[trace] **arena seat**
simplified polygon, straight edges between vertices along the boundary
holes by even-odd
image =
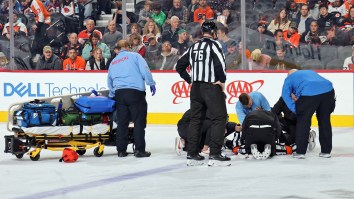
[[[337,46],[338,58],[339,59],[343,60],[346,59],[348,56],[349,58],[352,54],[352,46],[339,46],[338,48]]]
[[[335,70],[341,70],[343,69],[343,65],[344,61],[343,59],[333,59],[335,60],[329,61],[326,65],[326,69]]]
[[[316,70],[320,70],[325,69],[324,65],[323,64],[320,60],[316,59],[308,59],[302,63],[301,66],[304,69]]]

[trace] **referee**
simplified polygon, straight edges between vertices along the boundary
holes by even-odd
[[[190,96],[191,104],[191,119],[189,127],[188,140],[187,166],[199,165],[203,164],[204,157],[199,154],[199,141],[201,138],[201,127],[206,115],[206,110],[210,111],[212,124],[211,129],[211,134],[209,162],[209,166],[230,166],[230,158],[221,154],[221,149],[223,144],[225,127],[227,116],[226,105],[223,92],[224,90],[226,78],[225,65],[225,60],[221,45],[217,40],[217,28],[214,22],[210,21],[206,21],[202,25],[201,29],[203,33],[203,38],[199,41],[191,46],[181,57],[177,63],[176,70],[184,80],[190,84],[192,84]],[[191,77],[186,70],[189,65],[191,67]]]

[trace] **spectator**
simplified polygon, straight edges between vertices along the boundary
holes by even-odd
[[[334,14],[330,13],[328,13],[328,6],[326,4],[322,4],[319,6],[320,12],[320,18],[319,16],[318,23],[320,32],[322,32],[326,29],[324,28],[327,27],[331,24],[334,24],[335,20],[335,18]]]
[[[225,55],[226,68],[227,70],[231,70],[240,69],[238,68],[239,64],[240,64],[238,59],[240,55],[237,49],[237,45],[235,41],[234,41],[227,43],[227,53]]]
[[[279,46],[276,50],[276,56],[271,59],[270,64],[270,69],[279,70],[299,69],[300,69],[300,66],[296,64],[295,63],[293,59],[289,56],[287,55],[286,50],[280,47]]]
[[[132,34],[131,34],[130,38],[131,50],[133,52],[139,53],[142,57],[144,57],[146,52],[146,48],[144,44],[142,42],[142,38],[139,34],[135,33],[134,33]]]
[[[103,53],[103,57],[108,59],[112,56],[111,55],[109,47],[104,43],[101,43],[100,40],[100,36],[96,33],[94,32],[90,35],[89,42],[86,43],[83,49],[82,56],[86,61],[92,58],[93,58],[93,50],[96,48],[101,48]]]
[[[146,45],[150,44],[149,43],[148,38],[150,38],[146,35],[150,34],[151,36],[151,34],[155,36],[156,37],[155,40],[158,41],[160,39],[161,35],[159,27],[157,25],[154,21],[148,21],[145,25],[143,29],[143,43]]]
[[[305,34],[310,31],[310,24],[312,20],[313,22],[313,18],[309,16],[309,6],[307,4],[303,4],[301,7],[300,12],[298,16],[296,21],[295,21],[298,25],[298,32],[300,35]]]
[[[64,0],[61,5],[61,13],[65,16],[73,16],[75,13],[74,1],[72,0]]]
[[[267,25],[266,22],[260,21],[258,24],[257,32],[260,34],[263,34],[265,37],[266,35],[272,37],[274,36],[272,32],[267,29]]]
[[[327,35],[326,33],[327,41],[323,43],[337,46],[343,46],[350,45],[351,43],[351,37],[353,36],[351,32],[345,32],[336,26],[332,24],[329,25],[329,26],[325,28]]]
[[[162,44],[158,42],[157,41],[157,37],[150,33],[148,34],[147,35],[148,39],[147,39],[149,43],[148,44],[145,55],[145,59],[147,62],[150,69],[154,69],[156,68],[156,64],[158,59],[161,54],[162,50]]]
[[[5,0],[1,5],[0,14],[9,14],[9,0]],[[13,0],[14,9],[14,13],[23,13],[23,7],[21,3],[17,0]]]
[[[36,70],[61,70],[62,68],[62,62],[60,58],[54,54],[53,55],[52,48],[49,46],[45,46],[43,49],[43,54],[36,64]]]
[[[284,40],[284,32],[280,29],[279,29],[275,31],[273,40],[270,40],[266,41],[266,44],[263,50],[264,53],[269,55],[274,56],[276,55],[276,48],[279,47],[283,48],[284,49],[289,53],[291,44],[288,42]]]
[[[165,21],[167,24],[171,24],[171,17],[176,16],[179,18],[180,22],[181,25],[184,26],[188,23],[189,13],[188,8],[184,6],[183,5],[181,0],[173,0],[173,6],[169,12],[168,13],[167,20]]]
[[[51,14],[57,12],[59,13],[60,9],[60,1],[58,0],[46,0],[44,4],[45,7]]]
[[[108,59],[107,58],[103,58],[102,53],[102,49],[98,48],[95,48],[93,51],[93,59],[90,59],[86,64],[86,69],[84,70],[108,70],[108,66],[107,63]]]
[[[98,6],[98,11],[100,15],[111,14],[112,5],[111,7],[111,5],[112,1],[110,0],[97,0]]]
[[[140,36],[141,32],[141,29],[139,25],[140,24],[134,23],[132,23],[130,27],[130,33],[131,34],[127,35],[128,40],[130,37],[130,35],[135,34],[139,34]]]
[[[104,34],[102,39],[102,43],[105,43],[109,48],[111,52],[113,51],[117,42],[117,41],[121,40],[123,36],[122,35],[118,30],[117,32],[116,25],[115,21],[111,20],[109,20],[107,28],[108,28],[108,32]]]
[[[229,37],[228,36],[228,28],[224,26],[219,26],[217,30],[218,40],[222,46],[223,52],[225,53],[227,52],[227,48],[226,43],[229,42],[235,41],[233,40]]]
[[[266,40],[268,40],[272,38],[273,37],[273,33],[268,30],[267,29],[267,25],[263,22],[259,22],[258,25],[257,31],[252,34],[250,38],[251,40],[251,44],[255,46],[257,46],[257,48],[262,48],[265,44]]]
[[[319,4],[322,2],[318,0],[309,0],[308,4],[309,6],[310,11],[309,12],[309,16],[311,16],[314,20],[318,20],[319,16]]]
[[[0,9],[0,14],[7,15],[9,14],[9,1],[8,0],[4,0],[6,1],[2,2]]]
[[[44,46],[48,43],[49,43],[48,38],[46,34],[47,29],[51,23],[51,20],[49,12],[46,9],[43,4],[40,0],[21,0],[24,6],[30,6],[30,7],[32,11],[35,15],[35,19],[36,23],[31,27],[35,30],[35,44],[32,45],[33,49],[33,53],[37,54],[36,55],[35,60],[39,58],[40,54],[42,54],[42,50]]]
[[[199,6],[198,0],[191,0],[191,4],[188,5],[189,18],[189,22],[193,22],[194,20],[194,12]]]
[[[260,49],[255,49],[251,54],[251,60],[249,64],[250,71],[251,70],[265,70],[269,69],[270,63],[272,58],[268,55],[264,54],[262,54]]]
[[[343,17],[347,17],[348,15],[350,6],[348,2],[343,0],[328,0],[331,2],[328,6],[328,12],[331,13],[341,13],[339,14]]]
[[[299,8],[297,4],[296,3],[291,1],[287,1],[286,8],[288,16],[287,16],[289,21],[293,21],[296,20],[297,17],[299,12]]]
[[[13,22],[14,36],[27,36],[28,32],[26,27],[25,24],[24,24],[18,20],[18,17],[16,13],[13,13]],[[7,37],[5,38],[10,39],[10,22],[6,23],[4,27],[2,32],[2,36]]]
[[[295,22],[291,22],[289,28],[289,30],[286,30],[283,32],[284,36],[284,40],[289,42],[292,46],[290,47],[294,47],[297,48],[299,46],[300,42],[300,37],[301,37],[297,30],[298,24]]]
[[[188,36],[186,30],[182,29],[181,28],[178,32],[178,41],[174,42],[172,45],[173,48],[177,49],[177,55],[181,56],[188,48],[191,44],[188,40]]]
[[[68,58],[64,60],[63,65],[63,70],[85,70],[85,60],[81,57],[77,55],[77,51],[76,48],[70,48],[68,51]]]
[[[354,46],[353,44],[352,51],[352,56],[348,57],[344,60],[343,69],[344,70],[354,70]]]
[[[175,16],[174,16],[172,17],[171,18],[171,26],[167,29],[163,31],[162,36],[162,42],[169,41],[171,43],[173,43],[177,41],[178,40],[179,22],[179,18]]]
[[[225,26],[226,26],[234,21],[234,19],[233,19],[230,11],[229,8],[227,8],[227,7],[223,9],[221,15],[220,14],[217,18],[217,21],[221,23]]]
[[[67,58],[68,58],[68,50],[71,48],[75,48],[78,56],[81,56],[83,48],[83,44],[82,46],[78,41],[78,37],[76,33],[70,33],[68,37],[69,41],[68,43],[64,45],[61,51],[61,59],[63,60]]]
[[[159,27],[161,28],[164,23],[166,19],[166,17],[165,13],[161,11],[161,4],[157,3],[154,3],[153,6],[153,13],[151,17],[152,17],[152,18]]]
[[[345,18],[343,22],[343,24],[341,28],[346,31],[349,31],[354,29],[354,5],[350,8],[349,12],[348,17]]]
[[[112,20],[116,22],[116,24],[120,24],[124,23],[121,21],[123,20],[122,17],[122,12],[123,14],[122,7],[122,2],[120,1],[116,1],[116,11],[113,15],[113,16]],[[130,12],[126,12],[126,23],[128,24],[132,23],[136,23],[137,21],[136,17],[135,19],[135,14]]]
[[[209,0],[208,3],[210,7],[214,12],[216,14],[221,14],[225,8],[229,8],[231,5],[229,1],[227,0]]]
[[[139,11],[139,17],[138,22],[141,26],[145,26],[142,24],[145,24],[153,19],[151,17],[152,13],[151,8],[152,2],[148,0],[147,0],[144,5],[144,8]]]
[[[160,70],[173,70],[179,58],[179,56],[173,53],[172,50],[172,46],[170,42],[169,41],[165,41],[162,45],[162,52],[158,59],[156,64],[155,69]]]
[[[274,34],[275,32],[275,30],[280,29],[284,31],[284,30],[288,30],[290,23],[290,19],[289,21],[286,15],[286,9],[281,9],[275,18],[275,19],[272,20],[267,28],[267,30],[268,30]]]
[[[78,35],[78,40],[80,44],[84,45],[86,41],[90,38],[91,34],[94,32],[99,35],[99,38],[101,41],[102,37],[102,33],[98,30],[95,29],[95,22],[93,20],[89,19],[88,21],[87,19],[86,26],[86,30],[81,31]]]
[[[170,11],[173,6],[173,0],[158,0],[159,4],[160,3],[162,8],[162,12],[164,12],[166,14]]]
[[[240,54],[241,56],[243,52],[243,43],[241,40],[238,45],[238,51]],[[246,53],[245,51],[246,59],[250,60],[251,58],[251,54],[250,50],[246,48]],[[240,64],[241,59],[241,57],[239,62]]]
[[[199,8],[194,11],[194,22],[197,22],[202,23],[206,20],[210,20],[214,18],[214,14],[213,10],[209,7],[206,0],[199,0]]]
[[[312,21],[310,24],[310,31],[305,34],[302,35],[300,41],[306,43],[310,43],[313,38],[316,37],[320,38],[320,42],[321,44],[325,42],[327,39],[325,35],[323,33],[319,32],[319,29],[317,21]]]
[[[7,58],[3,52],[0,52],[0,69],[7,69],[8,67],[9,62]]]
[[[82,15],[82,17],[84,24],[87,24],[88,21],[93,19],[92,15],[93,11],[92,0],[78,0],[78,4],[79,3],[81,8],[80,11],[81,9],[80,15]],[[79,37],[80,39],[80,36]]]

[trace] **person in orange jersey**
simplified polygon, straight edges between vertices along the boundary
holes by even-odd
[[[77,53],[76,48],[72,47],[71,47],[68,52],[68,58],[64,60],[63,65],[63,70],[85,70],[85,61],[82,57],[78,56],[77,57]]]

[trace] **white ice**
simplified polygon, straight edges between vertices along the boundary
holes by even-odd
[[[177,135],[176,126],[168,125],[148,125],[146,132],[147,149],[153,153],[151,157],[138,159],[131,155],[125,158],[118,158],[114,147],[106,147],[103,156],[99,158],[94,156],[91,149],[75,163],[68,163],[58,162],[62,152],[42,150],[40,161],[31,161],[26,154],[22,159],[18,159],[13,155],[4,153],[0,155],[0,199],[15,198],[114,198],[120,199],[131,198],[147,198],[151,199],[168,198],[201,198],[205,199],[234,198],[304,198],[308,199],[331,198],[354,198],[354,128],[333,128],[333,145],[332,158],[328,159],[317,157],[320,150],[317,134],[317,145],[314,151],[307,153],[304,160],[295,159],[290,156],[279,156],[266,160],[244,159],[234,156],[230,167],[209,167],[205,166],[187,167],[185,156],[177,156],[174,150],[174,139]],[[1,134],[0,148],[4,150],[4,141],[3,136],[13,134],[6,131],[5,124],[0,124]],[[232,154],[228,150],[226,154]]]

